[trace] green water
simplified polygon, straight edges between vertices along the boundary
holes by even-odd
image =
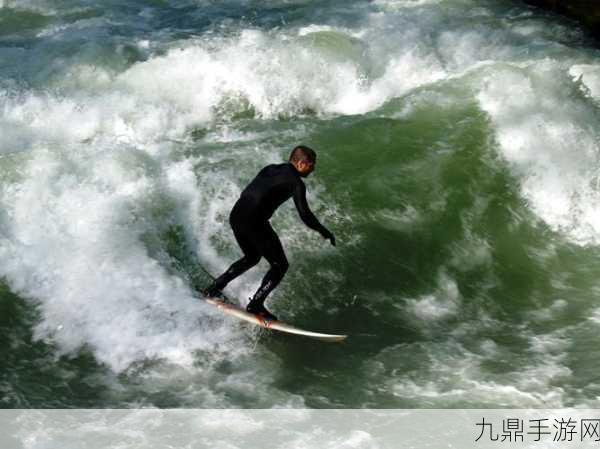
[[[512,1],[433,0],[285,2],[110,1],[99,6],[86,1],[32,1],[0,7],[0,267],[0,400],[3,407],[345,407],[596,407],[598,394],[599,256],[598,137],[599,53],[572,23]],[[337,237],[335,249],[301,223],[290,201],[272,217],[292,267],[267,304],[281,319],[303,328],[350,335],[340,346],[261,330],[225,317],[197,299],[195,292],[240,256],[227,217],[241,190],[265,164],[281,162],[301,142],[318,152],[317,171],[306,180],[312,210]],[[264,261],[228,287],[225,294],[245,305],[269,266]]]

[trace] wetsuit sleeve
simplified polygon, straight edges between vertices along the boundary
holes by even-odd
[[[325,238],[329,238],[332,236],[331,232],[320,223],[309,208],[306,198],[306,188],[303,182],[300,181],[296,184],[293,195],[294,202],[298,212],[302,220],[307,226],[321,234]]]

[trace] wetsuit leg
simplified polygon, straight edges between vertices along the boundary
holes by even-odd
[[[268,222],[265,222],[260,228],[260,232],[258,233],[256,243],[261,255],[267,259],[271,266],[262,281],[261,285],[252,299],[253,302],[262,305],[268,296],[277,286],[283,278],[288,269],[289,265],[279,238]]]
[[[224,289],[227,284],[254,266],[260,261],[261,255],[256,244],[256,235],[255,226],[242,214],[236,213],[235,207],[230,217],[230,223],[237,241],[244,255],[230,266],[221,276],[219,276],[211,286],[219,291]]]

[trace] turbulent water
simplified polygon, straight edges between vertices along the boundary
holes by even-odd
[[[600,406],[600,53],[573,23],[509,0],[266,0],[104,0],[0,0],[0,406],[5,407],[533,407]],[[280,318],[306,329],[351,335],[345,344],[334,345],[258,330],[224,316],[196,298],[195,290],[225,268],[240,255],[227,219],[240,191],[262,166],[285,160],[293,146],[302,143],[317,149],[318,168],[306,181],[313,211],[338,237],[336,249],[301,223],[291,203],[281,208],[272,220],[289,257],[291,270],[267,304]],[[264,261],[228,287],[226,293],[244,305],[268,267]]]

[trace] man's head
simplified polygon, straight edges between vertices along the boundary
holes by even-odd
[[[315,151],[308,147],[303,145],[299,145],[293,149],[290,155],[289,160],[290,163],[293,164],[296,169],[302,177],[307,177],[315,169],[316,163],[316,155]]]

